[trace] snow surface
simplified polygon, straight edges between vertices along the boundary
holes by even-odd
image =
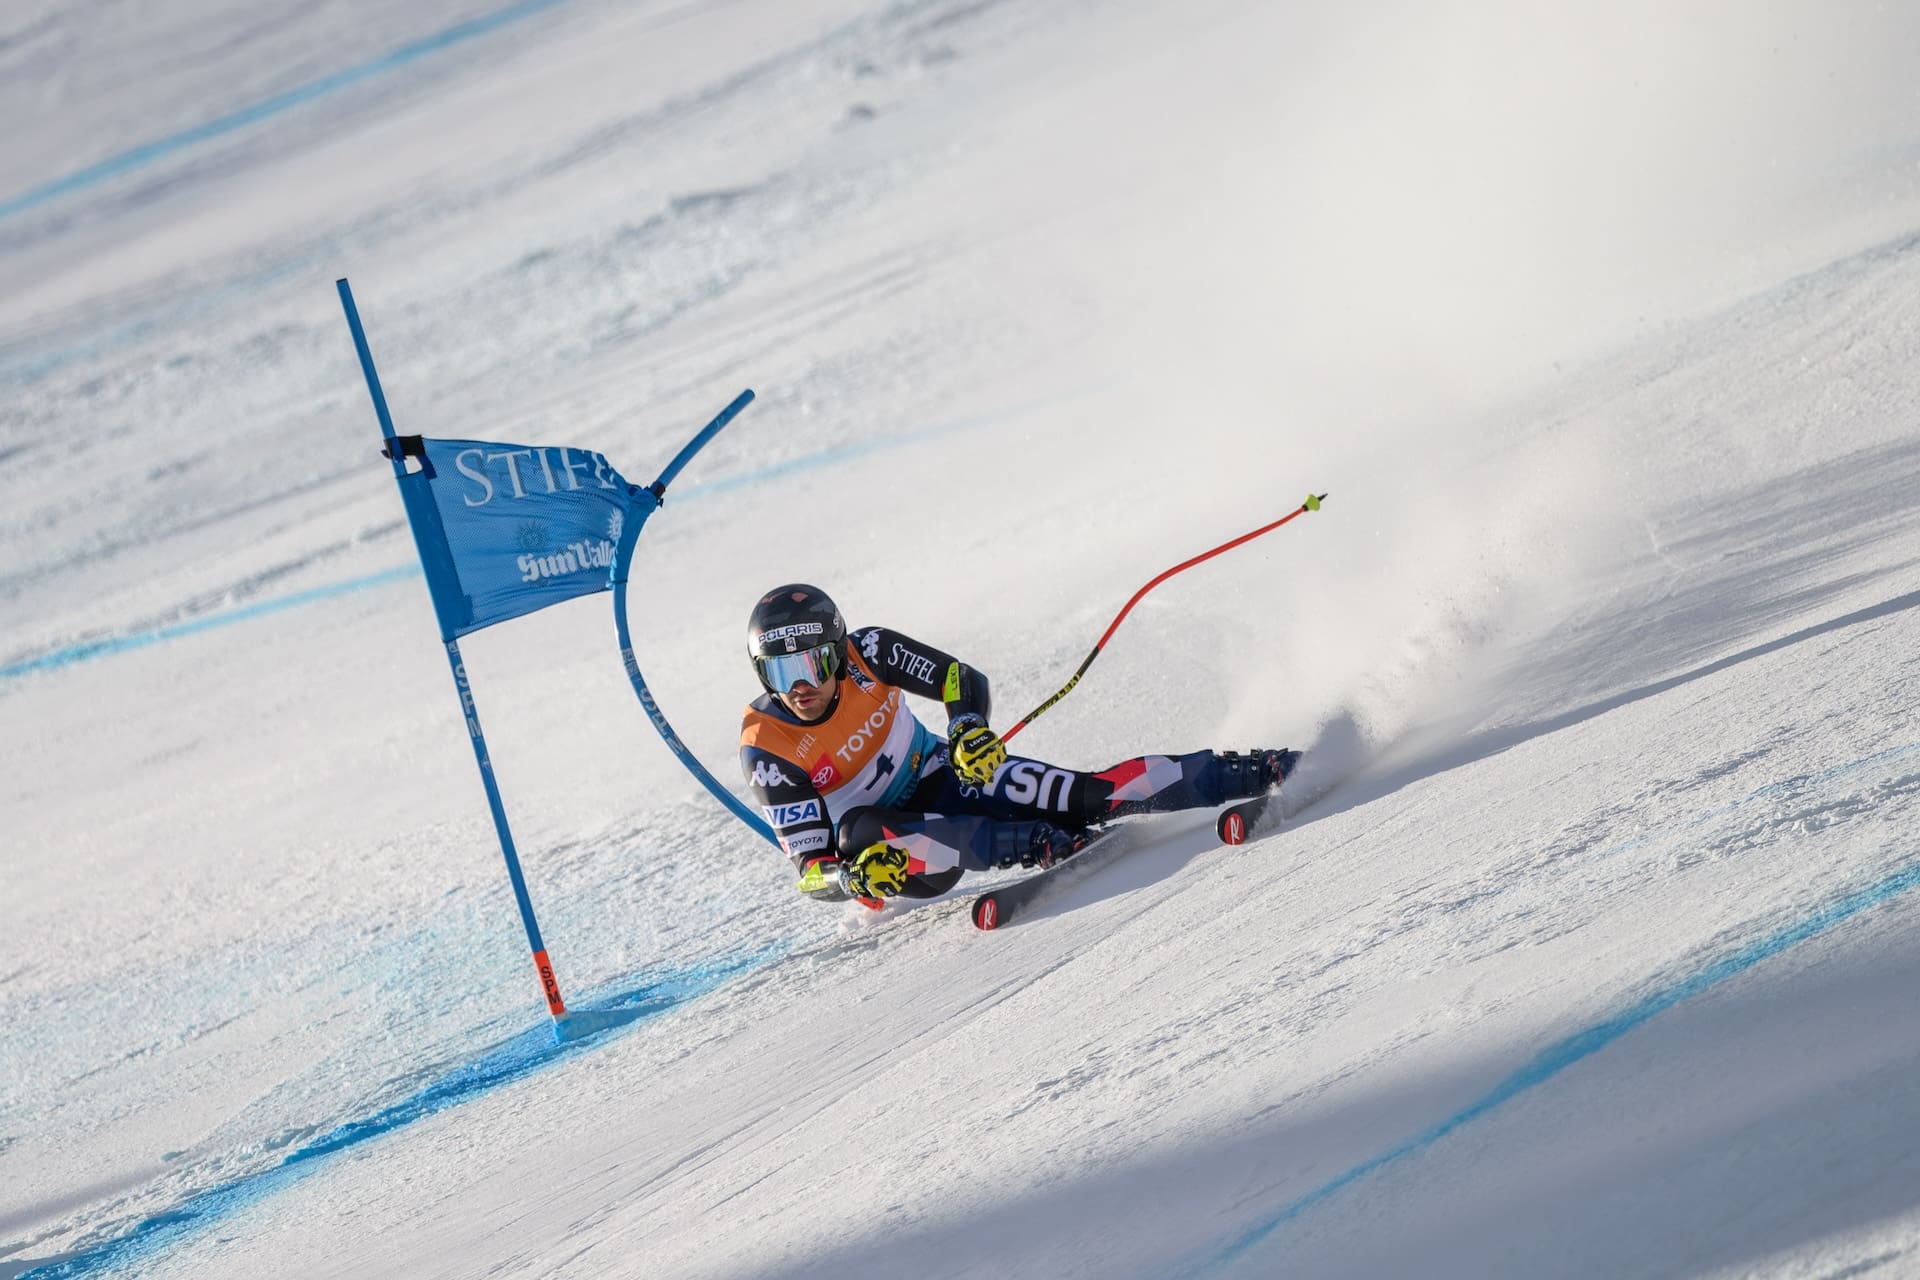
[[[195,1],[145,6],[14,0],[0,25],[0,868],[0,1276],[1920,1276],[1920,432],[1920,14],[1867,2],[1586,6],[1108,0]],[[1308,747],[1287,826],[1242,850],[1214,848],[1203,814],[1161,820],[1142,849],[996,937],[974,934],[958,901],[866,916],[798,899],[783,862],[704,795],[652,732],[626,683],[601,595],[470,637],[466,660],[562,988],[614,1029],[557,1045],[542,1006],[333,279],[351,277],[401,431],[595,447],[643,481],[743,386],[760,399],[683,474],[642,541],[633,618],[641,667],[685,742],[731,781],[746,608],[771,583],[816,580],[849,611],[959,652],[994,675],[1003,724],[1059,686],[1124,599],[1153,573],[1327,491],[1327,509],[1158,588],[1085,678],[1018,746],[1076,767],[1204,745]]]

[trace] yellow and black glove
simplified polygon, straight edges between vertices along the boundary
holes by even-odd
[[[877,840],[840,867],[840,880],[848,892],[859,898],[882,899],[899,894],[905,887],[909,859],[906,850]]]
[[[1007,750],[999,736],[977,715],[968,714],[955,717],[948,725],[949,753],[952,769],[964,781],[983,788],[990,785],[996,772],[1007,760]]]
[[[816,857],[806,863],[795,886],[802,894],[828,900],[838,900],[844,897],[845,891],[839,877],[840,861],[837,857]]]

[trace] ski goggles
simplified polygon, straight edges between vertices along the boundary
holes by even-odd
[[[758,656],[754,657],[754,664],[763,684],[773,692],[783,694],[802,682],[818,687],[837,674],[840,664],[840,646],[836,641],[793,653]]]

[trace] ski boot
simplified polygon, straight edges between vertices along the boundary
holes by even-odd
[[[1287,749],[1255,749],[1243,754],[1231,751],[1217,752],[1215,758],[1216,777],[1219,783],[1221,804],[1259,797],[1278,787],[1291,773],[1301,757],[1301,752]]]
[[[1001,823],[994,831],[994,866],[1001,869],[1017,866],[1033,869],[1045,869],[1069,858],[1091,840],[1091,833],[1070,831],[1044,821]]]
[[[1216,832],[1224,844],[1235,845],[1243,843],[1253,835],[1256,827],[1265,817],[1283,782],[1290,776],[1301,757],[1301,752],[1289,749],[1263,750],[1256,749],[1243,756],[1234,752],[1216,753],[1216,764],[1223,800],[1228,805],[1216,818]]]

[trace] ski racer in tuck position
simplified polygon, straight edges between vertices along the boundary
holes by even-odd
[[[750,613],[749,654],[764,691],[744,712],[740,758],[750,789],[799,875],[799,891],[822,900],[937,896],[952,887],[965,871],[1020,865],[1046,867],[1080,849],[1092,824],[1134,814],[1216,806],[1261,795],[1281,783],[1299,756],[1293,751],[1200,752],[1135,757],[1096,774],[1011,755],[988,724],[991,708],[988,680],[978,670],[906,636],[879,626],[849,634],[834,601],[813,585],[791,584],[771,590]],[[944,740],[925,727],[904,704],[906,692],[941,702],[948,718]]]

